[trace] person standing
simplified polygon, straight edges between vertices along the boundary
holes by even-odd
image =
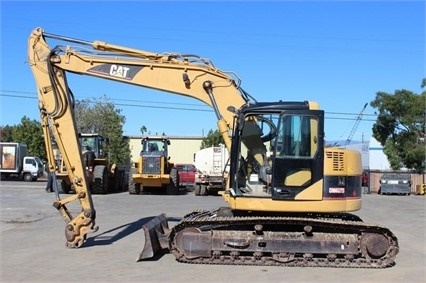
[[[47,171],[48,175],[47,177],[47,181],[45,191],[48,192],[53,192],[53,174],[49,171]]]

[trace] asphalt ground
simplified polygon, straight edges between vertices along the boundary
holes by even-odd
[[[183,215],[197,208],[211,209],[226,205],[220,196],[195,197],[192,192],[176,196],[156,195],[130,195],[126,193],[93,196],[99,230],[95,233],[89,234],[86,242],[80,249],[69,249],[65,247],[65,223],[52,205],[55,195],[44,191],[45,181],[40,180],[36,182],[4,181],[0,182],[1,210],[1,233],[0,282],[123,282],[127,281],[140,282],[426,282],[426,196],[399,196],[363,195],[363,208],[356,213],[366,222],[375,223],[388,228],[398,237],[400,249],[395,266],[384,269],[310,268],[288,267],[236,266],[186,264],[177,262],[171,253],[152,261],[135,262],[143,247],[144,238],[141,226],[152,217],[165,212],[169,218],[169,225],[173,226]],[[69,206],[71,212],[78,214],[79,206]]]

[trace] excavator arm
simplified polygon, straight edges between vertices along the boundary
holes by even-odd
[[[235,113],[228,111],[228,106],[233,106],[233,111],[254,99],[240,88],[238,77],[231,72],[227,73],[218,69],[208,60],[198,56],[173,53],[160,54],[133,49],[98,41],[90,42],[46,33],[40,28],[36,28],[31,33],[28,44],[28,58],[38,89],[39,106],[48,157],[49,170],[54,174],[55,168],[54,156],[51,140],[55,140],[65,163],[69,179],[74,187],[76,194],[61,200],[58,192],[54,204],[67,224],[65,231],[68,247],[80,247],[86,239],[87,233],[97,229],[95,222],[96,215],[87,179],[84,171],[73,109],[75,99],[67,83],[67,72],[91,76],[168,92],[194,98],[208,104],[214,109],[218,122],[218,127],[223,137],[227,148],[231,150],[231,140],[229,136]],[[82,210],[75,218],[65,205],[78,199]],[[46,39],[60,41],[56,47],[51,48]]]

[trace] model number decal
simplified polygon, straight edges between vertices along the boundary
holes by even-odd
[[[333,193],[344,194],[345,192],[345,188],[341,187],[330,187],[329,189],[329,193]]]
[[[124,65],[114,64],[102,64],[91,68],[87,70],[87,72],[92,73],[104,75],[111,77],[114,77],[129,80],[133,80],[133,79],[136,75],[142,68],[141,66]]]

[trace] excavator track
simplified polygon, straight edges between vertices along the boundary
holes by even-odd
[[[173,227],[169,236],[170,250],[179,262],[202,264],[280,266],[309,267],[360,268],[383,268],[393,266],[395,258],[399,250],[398,240],[389,229],[375,225],[364,223],[357,216],[350,214],[323,216],[312,215],[305,217],[284,216],[280,217],[254,216],[218,216],[218,210],[211,211],[197,210],[185,216],[183,220]]]

